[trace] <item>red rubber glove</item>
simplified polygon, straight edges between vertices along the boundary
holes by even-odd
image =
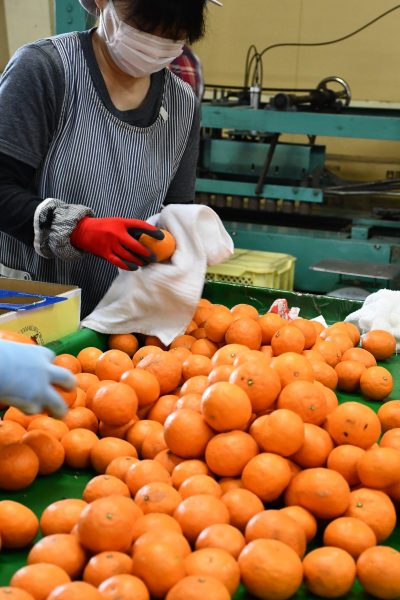
[[[155,258],[154,254],[138,241],[141,234],[145,233],[155,239],[160,240],[164,238],[163,232],[151,225],[141,220],[121,218],[101,218],[85,217],[80,220],[70,236],[71,243],[77,248],[103,258],[122,270],[135,270],[140,266],[154,262]]]

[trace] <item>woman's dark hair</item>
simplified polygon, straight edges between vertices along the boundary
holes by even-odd
[[[177,40],[182,39],[186,39],[189,43],[193,43],[203,37],[205,30],[205,8],[208,0],[122,0],[115,3],[120,9],[124,19],[127,23],[134,22],[135,26],[148,33],[152,33],[156,30],[166,37]]]

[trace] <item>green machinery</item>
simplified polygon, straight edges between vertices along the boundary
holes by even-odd
[[[55,20],[55,29],[57,34],[75,31],[80,31],[93,27],[95,19],[84,10],[77,0],[55,0],[54,4]]]
[[[349,107],[350,95],[347,84],[338,78],[328,78],[306,96],[279,93],[265,105],[252,108],[251,101],[238,101],[242,92],[232,93],[231,89],[214,89],[214,99],[202,104],[202,136],[198,177],[196,187],[198,201],[211,206],[220,214],[237,247],[288,253],[296,257],[295,290],[325,293],[349,283],[372,289],[376,286],[399,289],[400,261],[400,211],[381,203],[382,196],[395,196],[399,180],[372,182],[353,182],[339,181],[325,169],[325,147],[316,143],[317,136],[356,138],[372,140],[400,140],[400,110],[361,109]],[[280,143],[280,134],[298,134],[304,136],[304,143]],[[345,86],[345,94],[330,91],[330,80]],[[318,95],[321,90],[326,94],[320,104]],[[366,197],[367,201],[360,207],[360,199]],[[346,102],[337,99],[346,96]]]

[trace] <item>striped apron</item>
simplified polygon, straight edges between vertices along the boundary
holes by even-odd
[[[81,204],[92,208],[96,217],[116,217],[145,219],[159,212],[184,152],[192,125],[195,107],[195,96],[189,93],[186,85],[166,70],[162,102],[160,112],[154,123],[147,127],[136,127],[122,121],[109,112],[102,102],[93,84],[77,33],[70,33],[50,38],[60,54],[65,72],[65,96],[59,124],[44,161],[37,174],[37,190],[41,198],[56,198],[71,204]],[[0,233],[0,275],[57,283],[76,285],[82,288],[82,318],[92,311],[117,274],[117,269],[107,261],[86,253],[79,261],[67,262],[57,259],[46,259],[39,256],[33,249],[4,233]]]

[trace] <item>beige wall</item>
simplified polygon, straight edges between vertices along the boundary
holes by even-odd
[[[6,24],[5,15],[4,4],[4,0],[0,0],[0,71],[1,71],[8,57],[8,41]]]
[[[52,16],[53,0],[0,0],[0,70],[3,69],[9,58],[15,51],[19,47],[29,42],[52,34],[53,29]],[[5,32],[4,39],[2,33]]]

